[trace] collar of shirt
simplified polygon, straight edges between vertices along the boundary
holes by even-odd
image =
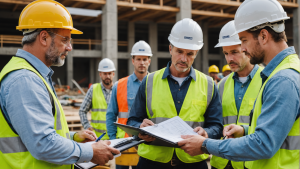
[[[134,71],[128,78],[128,80],[135,81],[139,81],[139,80],[135,74]]]
[[[256,64],[250,73],[247,77],[247,80],[245,82],[246,84],[249,80],[253,79],[253,78],[255,75],[259,67],[257,64]],[[236,81],[241,83],[239,79],[238,75],[235,71],[234,74],[232,78]]]
[[[168,77],[168,76],[171,77],[170,66],[171,66],[171,62],[172,61],[168,62],[167,66],[164,72],[162,79],[164,79]],[[189,75],[187,77],[185,80],[189,79],[191,76],[194,80],[195,82],[196,80],[196,76],[194,68],[191,66]]]
[[[109,89],[105,88],[105,87],[102,82],[100,84],[103,91],[104,89],[107,93],[107,90],[110,90],[111,91],[113,86],[112,85],[111,89]]]
[[[266,81],[266,80],[278,65],[288,56],[292,54],[295,54],[296,52],[293,46],[291,47],[289,47],[285,49],[276,55],[263,70],[261,73],[261,77],[263,80],[263,82]]]
[[[18,49],[16,56],[23,58],[29,62],[45,79],[49,78],[53,75],[54,71],[49,67],[48,67],[39,59],[37,57],[26,51],[21,49]]]

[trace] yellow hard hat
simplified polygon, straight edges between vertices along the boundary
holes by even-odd
[[[219,73],[219,69],[216,65],[212,65],[211,67],[210,65],[208,72],[211,73]]]
[[[66,8],[61,4],[60,3],[53,0],[36,0],[25,7],[20,15],[19,20],[19,24],[16,28],[16,29],[21,31],[31,29],[55,28],[57,28],[67,29],[71,30],[71,34],[80,34],[84,33],[74,28],[72,18],[70,14]]]
[[[230,65],[227,65],[223,66],[222,72],[229,71],[231,71],[230,67],[228,66]]]

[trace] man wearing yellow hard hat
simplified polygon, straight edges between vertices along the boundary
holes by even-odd
[[[225,77],[231,73],[232,72],[229,66],[230,65],[225,65],[224,67],[223,65],[222,73],[223,77]]]
[[[209,72],[209,76],[213,78],[213,79],[217,84],[220,80],[219,76],[218,78],[219,69],[216,65],[212,65],[211,67],[210,65],[208,72]]]
[[[62,66],[67,55],[72,49],[71,42],[71,34],[82,34],[82,32],[74,28],[71,16],[64,6],[57,2],[52,0],[38,0],[31,3],[24,8],[20,16],[19,21],[18,30],[22,31],[24,36],[22,40],[23,49],[19,49],[16,54],[2,70],[0,74],[0,81],[1,85],[0,94],[0,122],[1,126],[0,137],[0,156],[1,168],[27,168],[34,169],[60,168],[67,169],[71,168],[73,163],[91,161],[98,164],[103,164],[114,157],[111,153],[118,154],[119,151],[108,146],[109,141],[100,141],[92,145],[85,144],[80,142],[91,141],[96,139],[96,135],[91,131],[83,131],[76,133],[69,132],[63,109],[58,100],[52,82],[51,77],[54,73],[50,66]]]

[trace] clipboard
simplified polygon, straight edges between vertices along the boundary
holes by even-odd
[[[148,132],[136,127],[131,126],[127,125],[125,125],[114,122],[114,124],[127,133],[132,135],[137,136],[140,134],[146,135],[144,134],[157,138],[154,141],[150,142],[143,142],[148,145],[163,146],[167,147],[180,148],[177,143],[175,143],[160,137]]]

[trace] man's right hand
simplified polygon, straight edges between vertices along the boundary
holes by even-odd
[[[151,142],[155,140],[155,138],[148,135],[139,134],[138,137],[146,141],[147,142]],[[155,125],[152,121],[148,119],[144,119],[141,125],[140,124],[140,128],[151,126]]]
[[[223,131],[223,135],[228,137],[229,138],[236,138],[244,136],[244,132],[245,132],[243,127],[238,125],[232,124],[230,125],[229,125],[225,127],[224,127]]]
[[[94,131],[93,127],[90,127],[86,130]]]
[[[109,148],[110,142],[111,141],[103,141],[101,140],[97,142],[93,144],[92,143],[93,153],[93,157],[91,161],[92,162],[96,164],[103,165],[108,162],[108,161],[113,159],[113,154],[120,154],[120,151],[114,148],[110,147]]]

